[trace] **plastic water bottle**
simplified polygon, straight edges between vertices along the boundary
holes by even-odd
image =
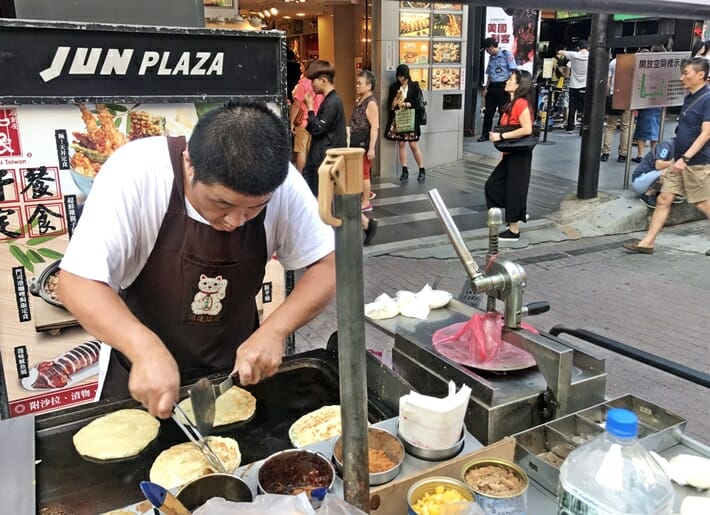
[[[637,416],[629,410],[613,408],[607,412],[606,432],[581,446],[570,453],[561,466],[557,515],[671,515],[673,506],[674,491],[669,478],[649,453],[637,440],[638,422]]]

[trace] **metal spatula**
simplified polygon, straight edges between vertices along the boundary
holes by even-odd
[[[209,435],[214,425],[215,415],[215,403],[216,399],[215,392],[211,383],[206,378],[202,378],[190,387],[189,392],[195,418],[195,424],[201,434],[205,437]]]

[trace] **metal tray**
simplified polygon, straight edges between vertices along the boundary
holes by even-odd
[[[171,419],[162,421],[157,444],[133,460],[117,463],[99,464],[86,461],[74,449],[72,437],[82,427],[96,418],[114,410],[138,406],[134,400],[116,402],[106,402],[47,415],[37,419],[36,434],[37,482],[37,502],[40,514],[70,514],[74,515],[102,513],[144,499],[139,487],[139,482],[148,478],[150,468],[158,453],[173,445],[187,441],[185,436]],[[239,442],[243,464],[258,461],[278,451],[292,447],[288,437],[288,429],[297,418],[324,405],[339,403],[339,384],[337,370],[337,361],[332,353],[320,349],[285,358],[278,374],[258,384],[247,388],[257,399],[256,415],[252,421],[226,431],[216,428],[213,434],[233,437]],[[370,423],[393,417],[394,413],[376,394],[368,395],[368,410]]]
[[[514,435],[517,442],[515,460],[528,475],[549,491],[556,495],[559,478],[559,467],[570,451],[604,431],[607,413],[610,409],[620,407],[634,411],[639,419],[639,441],[646,449],[660,453],[680,443],[682,439],[682,433],[687,421],[673,412],[633,395],[626,395],[527,430]]]

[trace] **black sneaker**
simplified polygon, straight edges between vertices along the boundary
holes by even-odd
[[[631,159],[631,161],[635,163],[641,163],[642,159],[642,158],[638,156]]]
[[[489,141],[489,136],[487,135],[483,135],[483,134],[475,141],[480,142],[484,142]]]
[[[626,162],[627,158],[627,156],[619,155],[617,159],[617,162],[621,163]]]
[[[640,200],[646,204],[646,206],[652,209],[655,209],[657,201],[655,196],[647,195],[641,195]]]
[[[502,241],[517,241],[521,238],[519,233],[514,233],[510,230],[509,229],[499,234],[499,240]]]
[[[608,153],[602,153],[600,157],[600,161],[603,162],[604,162],[608,161],[609,155]]]
[[[366,246],[370,244],[376,233],[378,223],[377,219],[372,218],[369,222],[367,227],[364,231],[365,236],[363,244]]]

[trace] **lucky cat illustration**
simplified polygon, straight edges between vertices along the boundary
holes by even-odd
[[[196,315],[218,315],[222,309],[222,304],[220,301],[225,298],[228,280],[223,279],[221,275],[213,278],[209,277],[201,273],[198,285],[198,293],[195,294],[191,306],[192,312]]]

